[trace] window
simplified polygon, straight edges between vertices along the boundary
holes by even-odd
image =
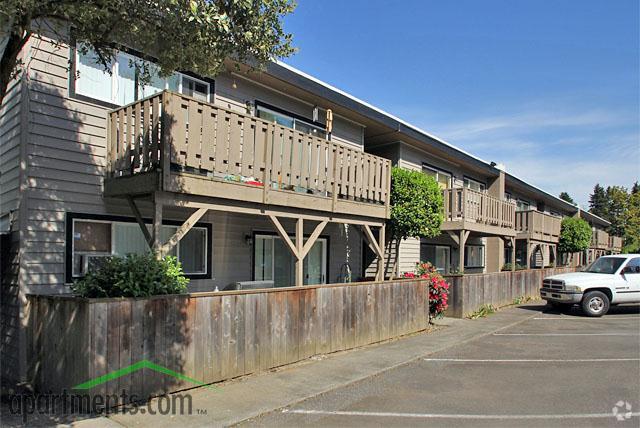
[[[466,245],[464,255],[464,264],[465,268],[480,268],[484,267],[484,246],[480,245]]]
[[[530,202],[519,199],[516,202],[516,211],[527,211],[531,209],[531,207]]]
[[[420,258],[421,260],[430,262],[440,274],[446,274],[450,272],[450,246],[445,246],[426,244],[421,244],[421,253]]]
[[[70,262],[71,278],[76,278],[84,275],[90,270],[99,266],[102,260],[106,257],[115,255],[120,256],[133,253],[138,254],[150,251],[138,224],[133,221],[117,221],[97,219],[72,218],[71,229],[71,235]],[[207,275],[209,242],[210,229],[205,226],[194,226],[168,254],[178,257],[187,276]],[[164,243],[177,231],[178,225],[162,225],[160,238]]]
[[[475,191],[482,192],[486,190],[486,185],[483,183],[467,177],[464,177],[463,183],[465,188],[467,188]]]
[[[322,138],[326,138],[326,132],[324,128],[296,116],[292,114],[288,114],[282,111],[277,111],[274,109],[266,107],[260,104],[256,105],[257,116],[261,119],[287,127],[292,128],[304,133]]]
[[[295,260],[284,242],[278,236],[269,234],[254,234],[254,258],[253,281],[272,280],[275,287],[287,287],[295,284]],[[326,283],[327,271],[328,239],[321,237],[314,244],[305,258],[303,264],[304,285]]]
[[[104,71],[102,65],[96,63],[96,54],[90,50],[84,55],[76,48],[75,59],[75,70],[78,74],[70,81],[76,94],[107,103],[121,106],[152,95],[166,89],[185,94],[203,101],[209,101],[210,86],[208,82],[177,72],[167,78],[161,78],[158,74],[159,69],[153,63],[147,63],[151,77],[151,81],[143,85],[138,76],[133,62],[141,60],[133,55],[122,52],[117,53],[116,58],[110,65],[111,74]]]
[[[428,175],[434,178],[440,187],[442,189],[446,189],[451,187],[451,181],[452,177],[451,174],[437,169],[424,164],[423,165],[423,172]]]
[[[627,273],[640,273],[640,257],[634,257],[636,258],[632,258],[625,266],[625,269],[629,268],[633,268]]]

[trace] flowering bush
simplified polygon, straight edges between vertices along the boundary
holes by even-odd
[[[406,272],[404,275],[405,278],[416,278],[429,279],[429,302],[430,318],[439,318],[443,315],[448,306],[448,293],[449,285],[430,262],[421,262],[416,264],[416,272]]]

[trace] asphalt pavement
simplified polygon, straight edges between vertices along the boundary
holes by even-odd
[[[575,309],[566,313],[540,312],[522,322],[467,342],[425,356],[411,363],[245,422],[245,426],[393,426],[512,427],[593,426],[640,427],[640,306],[619,306],[602,318],[586,318]]]

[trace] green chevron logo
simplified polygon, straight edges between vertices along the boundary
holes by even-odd
[[[216,389],[218,388],[210,384],[206,384],[202,382],[179,373],[159,365],[147,360],[141,360],[141,361],[90,380],[72,387],[75,390],[87,390],[115,379],[146,368],[185,381],[192,383],[198,386],[203,386],[212,389]]]

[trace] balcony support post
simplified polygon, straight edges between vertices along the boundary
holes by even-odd
[[[378,239],[376,239],[369,225],[365,223],[362,227],[363,229],[364,235],[371,249],[376,253],[377,262],[376,281],[383,281],[385,272],[384,265],[385,234],[385,226],[383,225],[380,227],[379,232]]]
[[[152,250],[159,260],[162,256],[160,249],[161,245],[160,241],[163,212],[163,200],[160,195],[156,192],[153,196],[153,215],[152,238]]]
[[[526,267],[528,271],[529,270],[531,266],[531,248],[530,241],[531,240],[527,239],[526,244],[526,257],[527,263]]]
[[[516,241],[515,237],[510,237],[509,240],[510,240],[511,250],[511,261],[510,259],[511,265],[511,270],[513,273],[516,269]]]

